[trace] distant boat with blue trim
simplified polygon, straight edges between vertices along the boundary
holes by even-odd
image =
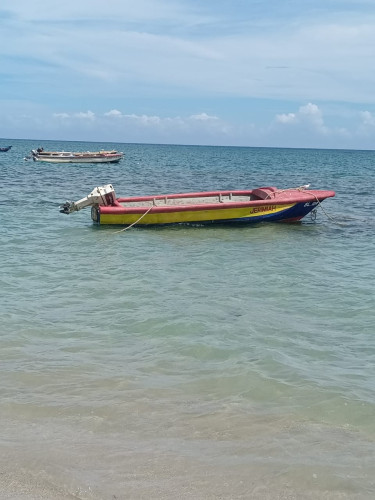
[[[279,189],[275,187],[262,187],[251,190],[229,190],[172,194],[150,196],[122,197],[117,198],[113,186],[109,185],[96,187],[87,197],[75,202],[67,202],[60,207],[60,212],[69,214],[91,206],[91,217],[94,222],[100,224],[131,226],[136,224],[140,226],[148,226],[178,224],[212,224],[216,223],[245,224],[282,221],[287,222],[295,222],[300,220],[317,207],[325,199],[335,196],[335,192],[328,190],[310,190],[308,185],[295,188]]]

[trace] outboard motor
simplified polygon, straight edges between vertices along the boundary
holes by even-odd
[[[60,212],[67,214],[77,211],[89,206],[110,206],[115,204],[116,198],[115,190],[111,184],[108,185],[96,187],[89,195],[82,199],[76,202],[68,201],[60,207]]]

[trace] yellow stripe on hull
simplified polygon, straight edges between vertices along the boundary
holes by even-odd
[[[139,220],[138,225],[154,225],[182,223],[189,223],[209,221],[226,221],[265,216],[278,213],[293,207],[295,203],[284,205],[274,205],[270,204],[264,205],[247,207],[207,210],[166,212],[152,213],[152,210],[141,219],[143,213],[132,213],[114,214],[100,213],[100,224],[107,225],[130,225],[135,223]]]

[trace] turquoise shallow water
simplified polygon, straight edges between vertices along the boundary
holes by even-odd
[[[0,154],[1,219],[0,388],[2,490],[17,495],[4,498],[73,498],[91,499],[154,498],[289,498],[375,498],[375,355],[374,324],[375,273],[373,187],[375,183],[375,152],[46,142],[4,141],[14,144],[11,152]],[[261,224],[245,227],[179,227],[152,229],[136,228],[117,234],[113,228],[93,226],[88,210],[67,216],[59,213],[59,204],[86,196],[95,186],[112,182],[119,196],[219,189],[239,189],[271,184],[283,189],[309,183],[313,189],[335,189],[337,197],[325,201],[315,223],[308,218],[300,224]],[[48,165],[24,160],[31,148],[41,145],[46,149],[85,150],[114,147],[125,152],[125,159],[116,165]]]

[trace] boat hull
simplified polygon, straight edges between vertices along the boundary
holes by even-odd
[[[157,207],[141,211],[132,209],[124,209],[116,207],[103,207],[101,206],[92,208],[92,218],[94,222],[103,225],[117,225],[128,226],[134,224],[138,226],[148,226],[182,224],[247,224],[258,223],[264,221],[272,222],[283,221],[294,222],[303,218],[318,205],[318,201],[282,204],[268,203],[254,206],[249,204],[245,206],[238,207],[200,208],[182,207],[178,209],[161,209]]]
[[[93,157],[59,157],[37,156],[33,156],[34,161],[53,163],[115,163],[120,161],[123,155],[111,155],[113,156]]]

